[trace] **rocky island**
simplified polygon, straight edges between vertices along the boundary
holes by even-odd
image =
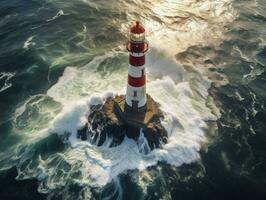
[[[102,104],[91,106],[87,125],[82,129],[78,131],[77,136],[82,140],[89,140],[90,142],[99,146],[103,145],[107,138],[112,138],[111,146],[115,146],[120,144],[126,136],[129,138],[133,138],[138,142],[140,138],[146,140],[150,149],[159,148],[167,142],[167,133],[161,123],[163,116],[162,112],[160,111],[158,103],[155,102],[150,95],[146,94],[146,78],[145,55],[149,48],[149,44],[145,38],[145,31],[144,26],[137,21],[135,25],[130,30],[130,39],[127,44],[126,47],[129,53],[128,79],[126,95],[117,96],[108,98],[104,104]]]
[[[90,140],[94,144],[100,146],[104,143],[107,138],[113,138],[112,146],[119,145],[123,140],[125,136],[132,138],[137,140],[140,135],[141,131],[142,131],[148,142],[150,149],[159,148],[167,142],[167,132],[161,124],[161,120],[163,117],[162,113],[159,108],[157,103],[147,94],[147,108],[146,112],[139,113],[129,112],[125,111],[125,95],[120,95],[122,96],[109,97],[103,105],[102,104],[91,106],[91,111],[88,117],[88,122],[86,126],[82,129],[78,131],[77,136],[82,140]]]

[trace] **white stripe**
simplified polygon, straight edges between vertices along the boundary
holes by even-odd
[[[141,107],[145,105],[147,100],[146,97],[146,87],[145,85],[141,87],[133,87],[129,85],[127,85],[126,101],[129,106],[132,106],[132,100],[137,101],[139,102],[138,107]],[[134,91],[136,91],[137,95],[138,96],[134,96]]]
[[[135,57],[141,57],[145,55],[145,53],[140,53],[130,52],[130,56],[131,55]]]
[[[137,102],[140,102],[138,104],[138,108],[142,107],[147,103],[146,96],[144,97],[146,98],[144,98]],[[126,97],[126,101],[127,105],[130,105],[128,106],[132,107],[132,100],[135,100],[129,97]]]
[[[137,78],[142,77],[142,70],[144,70],[144,75],[146,74],[145,65],[140,66],[136,67],[129,64],[128,69],[128,74],[132,77]]]

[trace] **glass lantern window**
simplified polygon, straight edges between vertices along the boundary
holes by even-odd
[[[130,39],[133,41],[144,41],[145,39],[145,33],[138,34],[132,33],[131,32]]]

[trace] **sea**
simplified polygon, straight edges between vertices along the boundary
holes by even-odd
[[[266,110],[264,105],[266,100],[266,0],[0,0],[0,200],[86,200],[90,199],[117,200],[223,200],[266,199]],[[126,93],[128,62],[128,53],[126,49],[130,29],[137,19],[145,26],[150,49],[146,55],[147,81],[147,92],[159,104],[165,118],[160,120],[168,135],[168,142],[158,149],[143,153],[142,149],[144,137],[134,140],[126,137],[119,146],[111,147],[112,138],[107,138],[103,145],[99,146],[89,141],[80,141],[76,135],[78,130],[85,125],[92,105],[103,104],[108,97]]]

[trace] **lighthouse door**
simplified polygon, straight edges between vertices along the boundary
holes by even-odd
[[[134,112],[138,112],[138,101],[132,100],[132,109]]]

